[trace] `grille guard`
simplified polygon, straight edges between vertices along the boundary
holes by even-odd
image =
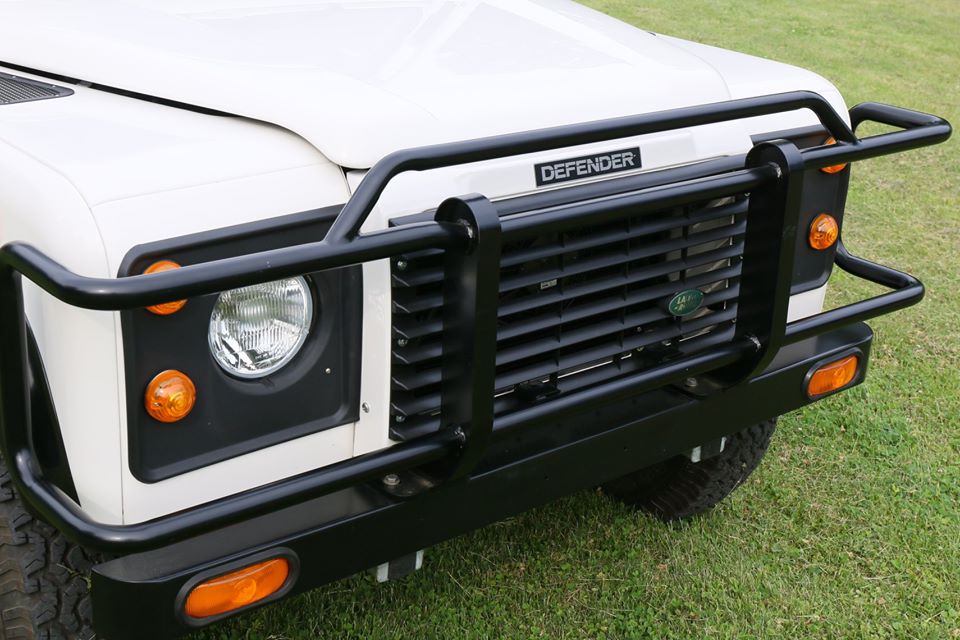
[[[865,103],[850,109],[852,130],[822,96],[811,92],[791,92],[551,129],[396,152],[375,164],[343,209],[323,241],[184,267],[176,271],[118,279],[88,278],[75,274],[28,244],[13,242],[0,248],[0,447],[21,497],[46,520],[78,544],[119,554],[155,548],[396,472],[427,465],[452,480],[471,474],[491,440],[517,429],[709,372],[733,385],[764,369],[782,346],[918,303],[925,293],[922,283],[912,276],[852,255],[839,242],[834,263],[850,274],[893,289],[888,293],[791,323],[786,322],[801,187],[804,171],[886,155],[943,142],[952,135],[949,123],[935,116],[883,104]],[[27,331],[22,292],[22,276],[65,303],[86,309],[116,311],[147,306],[303,274],[388,258],[425,249],[444,250],[446,287],[444,294],[444,369],[440,431],[278,482],[140,524],[110,526],[93,520],[41,473],[31,444],[27,352]],[[748,216],[736,334],[732,342],[609,382],[549,400],[496,419],[492,411],[496,318],[498,266],[502,238],[510,234],[606,219],[750,191],[750,207],[766,214]],[[360,230],[390,180],[401,174],[800,109],[812,110],[838,144],[801,150],[787,140],[758,144],[748,155],[744,169],[640,190],[603,203],[575,203],[557,210],[526,212],[501,221],[494,203],[479,194],[447,200],[440,206],[434,220],[361,235]],[[901,130],[860,139],[853,133],[864,120],[878,122]],[[780,238],[780,251],[770,250],[769,238]]]

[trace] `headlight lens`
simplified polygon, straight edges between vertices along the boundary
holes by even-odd
[[[301,349],[308,335],[313,318],[313,300],[308,283],[302,276],[223,292],[219,297],[212,312],[209,330],[209,345],[215,360],[226,372],[242,378],[262,378],[284,367]]]

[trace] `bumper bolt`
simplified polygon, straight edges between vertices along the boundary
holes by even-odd
[[[382,481],[384,485],[390,487],[394,487],[399,486],[401,482],[399,476],[396,474],[389,474],[383,477]]]
[[[408,262],[404,260],[401,259],[396,262],[396,267],[398,271],[405,271],[408,267]]]
[[[406,347],[409,343],[408,339],[404,338],[399,338],[397,341],[397,345],[400,347]]]
[[[395,418],[395,422],[397,423],[401,423],[405,422],[405,416],[401,415],[396,415]]]
[[[699,384],[696,378],[691,377],[684,380],[684,385],[689,388],[696,388]]]

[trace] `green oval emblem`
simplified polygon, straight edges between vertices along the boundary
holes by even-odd
[[[676,293],[668,304],[668,309],[671,314],[675,316],[682,317],[692,314],[700,308],[704,299],[704,293],[698,289],[689,289]]]

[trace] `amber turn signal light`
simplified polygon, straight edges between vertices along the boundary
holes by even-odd
[[[809,243],[811,247],[817,250],[825,250],[833,246],[837,241],[839,237],[839,225],[836,219],[832,216],[828,214],[820,214],[814,220],[811,225],[809,232]]]
[[[241,609],[260,601],[279,591],[286,583],[290,573],[290,565],[286,558],[276,558],[245,567],[239,570],[202,582],[191,590],[185,602],[185,613],[192,618],[207,618],[220,615]]]
[[[160,373],[149,383],[145,396],[145,407],[148,414],[157,421],[164,423],[176,423],[189,415],[195,405],[197,395],[195,385],[189,377],[181,372],[174,370],[168,370]]]
[[[846,163],[822,168],[821,171],[827,174],[835,174],[840,172],[844,170],[849,165]],[[823,144],[827,146],[835,145],[837,142],[834,137],[829,137]]]
[[[147,307],[148,311],[154,314],[164,316],[174,314],[183,308],[187,302],[186,300],[175,301]],[[175,262],[168,260],[163,260],[154,263],[144,271],[144,275],[174,270],[182,267]]]
[[[856,376],[859,368],[859,357],[855,355],[850,355],[839,360],[828,363],[817,368],[810,378],[807,387],[807,393],[812,398],[824,395],[843,388],[850,384]]]

